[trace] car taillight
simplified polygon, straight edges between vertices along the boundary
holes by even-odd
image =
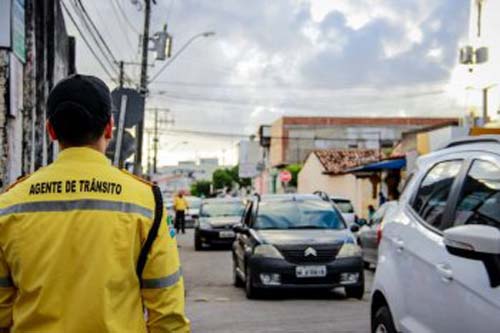
[[[379,245],[382,238],[382,225],[380,222],[376,227],[376,240],[377,246]]]

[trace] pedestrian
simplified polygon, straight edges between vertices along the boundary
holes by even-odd
[[[112,103],[110,93],[105,83],[95,77],[80,75],[72,75],[58,83],[50,93],[47,105],[47,129],[51,139],[58,142],[60,150],[59,156],[52,164],[21,180],[0,196],[0,332],[48,332],[52,333],[125,332],[190,332],[190,325],[184,310],[184,285],[176,243],[166,223],[161,223],[166,214],[158,188],[111,165],[104,153],[113,133]]]
[[[186,200],[182,191],[179,191],[175,198],[174,199],[175,221],[175,225],[176,231],[178,234],[181,230],[184,235],[185,233],[185,216],[186,212],[189,208],[189,206]]]
[[[368,221],[371,221],[374,215],[376,210],[375,210],[374,206],[370,204],[369,206],[368,204]]]

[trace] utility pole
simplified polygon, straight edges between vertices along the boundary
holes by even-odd
[[[159,141],[158,132],[158,110],[156,107],[154,117],[154,125],[153,144],[153,152],[154,150],[153,157],[153,174],[157,174],[157,165],[158,145]]]
[[[145,4],[145,11],[144,28],[142,40],[142,55],[141,68],[140,87],[140,91],[146,99],[147,93],[147,84],[148,56],[149,34],[150,23],[151,7],[151,0],[144,0]],[[144,125],[144,119],[137,124],[136,130],[136,142],[137,146],[135,155],[134,168],[134,174],[138,175],[142,175],[142,152]]]
[[[124,61],[120,61],[119,64],[119,69],[120,73],[119,80],[119,87],[122,88],[123,88],[124,84]]]
[[[157,108],[153,109],[148,109],[154,112],[154,120],[153,118],[154,123],[152,127],[145,128],[152,133],[153,149],[153,161],[152,166],[153,174],[157,173],[158,161],[158,156],[160,137],[160,132],[163,126],[173,125],[175,122],[175,120],[171,118],[170,109],[161,108]]]

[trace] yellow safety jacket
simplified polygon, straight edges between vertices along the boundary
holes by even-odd
[[[174,199],[174,204],[173,206],[175,211],[185,211],[188,209],[188,205],[187,200],[183,197],[176,196]]]
[[[23,333],[95,333],[190,332],[190,327],[184,311],[184,286],[175,236],[165,222],[161,223],[158,235],[152,246],[144,271],[141,289],[135,270],[141,247],[153,222],[155,203],[150,185],[112,166],[103,154],[89,148],[70,148],[62,151],[54,163],[38,171],[0,196],[0,332]],[[148,314],[144,320],[144,309]]]

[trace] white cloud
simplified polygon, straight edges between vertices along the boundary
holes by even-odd
[[[254,0],[250,6],[246,1],[224,0],[184,0],[176,2],[175,11],[170,15],[169,30],[174,36],[174,53],[192,36],[203,31],[216,31],[216,37],[197,40],[158,79],[164,82],[151,85],[150,105],[172,109],[176,119],[175,128],[187,128],[212,132],[225,132],[247,134],[255,132],[258,124],[270,122],[283,114],[306,115],[421,115],[421,110],[426,109],[426,115],[442,115],[444,109],[451,115],[460,112],[455,100],[446,94],[425,96],[426,91],[441,89],[449,79],[456,60],[457,41],[467,28],[460,22],[468,2],[464,0],[431,1],[369,0]],[[112,30],[106,29],[105,24],[116,23],[108,2],[88,0],[89,9],[97,24],[113,42],[115,53],[128,59],[134,57],[119,25],[112,24]],[[222,146],[226,147],[236,139],[209,139],[205,138],[182,148],[190,152],[213,152],[220,155]],[[84,50],[83,43],[79,38],[78,68],[83,72],[101,74],[95,60]],[[154,8],[152,31],[161,29],[168,6],[161,1]],[[139,30],[143,19],[131,6],[123,6]],[[110,20],[106,23],[99,19],[93,7]],[[386,86],[398,92],[388,95]],[[416,91],[421,92],[423,96],[409,97]],[[160,97],[154,91],[164,91]],[[153,74],[162,63],[157,63]]]

